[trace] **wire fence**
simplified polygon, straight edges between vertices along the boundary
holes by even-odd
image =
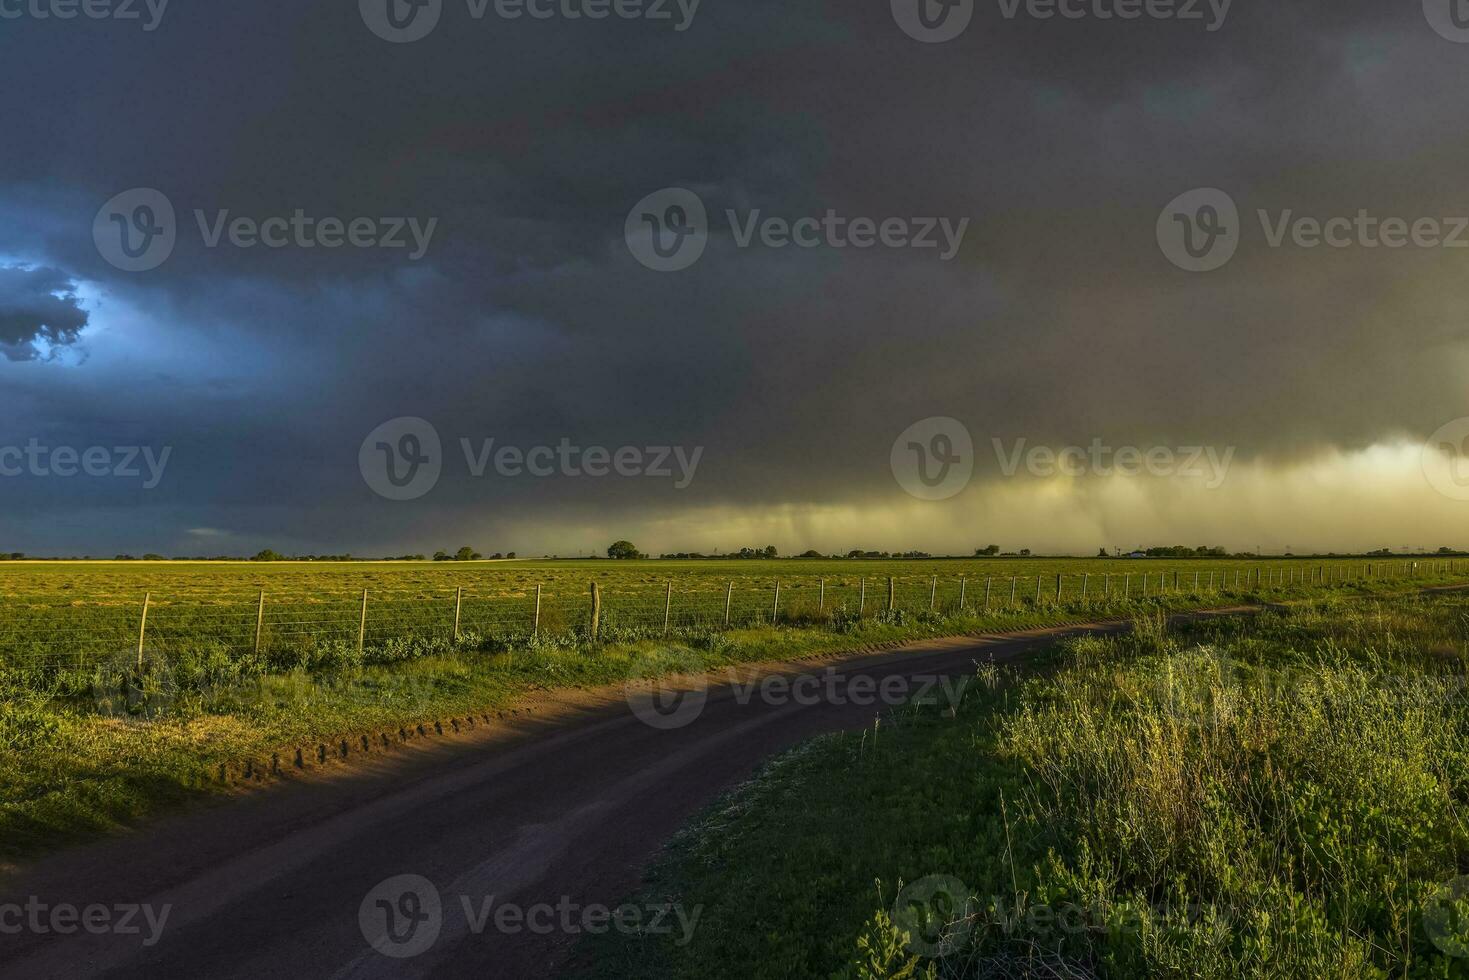
[[[747,577],[718,584],[705,578],[661,583],[592,583],[578,590],[566,585],[519,587],[512,591],[482,586],[271,594],[145,593],[134,600],[0,599],[0,666],[10,669],[85,668],[95,664],[179,658],[247,658],[290,664],[321,650],[392,660],[394,651],[450,650],[530,642],[582,642],[633,635],[654,636],[689,629],[733,629],[762,624],[847,622],[890,613],[998,615],[1047,607],[1087,608],[1116,602],[1173,596],[1220,597],[1328,587],[1354,582],[1451,576],[1468,568],[1462,559],[1426,561],[1292,562],[1155,567],[1141,561],[1136,571],[963,575]]]

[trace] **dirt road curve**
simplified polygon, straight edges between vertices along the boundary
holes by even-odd
[[[701,711],[683,728],[658,728],[638,718],[619,691],[539,706],[533,715],[432,745],[393,750],[325,779],[301,780],[158,821],[147,829],[61,854],[24,869],[0,885],[0,977],[44,977],[537,977],[554,975],[576,938],[561,931],[472,931],[458,896],[528,907],[539,903],[614,906],[638,883],[641,867],[683,822],[773,754],[818,733],[868,726],[883,706],[744,697],[725,685],[710,687]],[[971,674],[976,660],[1014,658],[1070,633],[1120,629],[1113,623],[976,639],[932,641],[878,655],[781,668],[822,675],[831,666],[846,684],[855,679]],[[409,959],[386,956],[369,946],[358,910],[384,918],[368,895],[385,880],[406,873],[428,879],[442,896],[442,929],[430,947]],[[155,918],[170,907],[160,933],[141,911],[132,920],[133,934],[92,934],[62,918],[73,934],[58,935],[48,918],[59,905],[107,906],[110,921],[121,925],[121,906],[143,903]],[[399,938],[420,907],[402,905],[393,897]],[[40,919],[15,933],[7,902]]]

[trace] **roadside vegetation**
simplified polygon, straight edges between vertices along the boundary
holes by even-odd
[[[957,712],[917,706],[897,710],[866,731],[819,738],[779,758],[688,826],[649,874],[644,899],[703,907],[698,931],[685,947],[661,937],[599,937],[578,951],[587,976],[924,978],[1081,977],[1469,977],[1469,777],[1469,596],[1457,592],[1404,597],[1319,599],[1280,611],[1168,627],[1158,612],[1141,613],[1131,634],[1063,641],[1036,665],[980,668]]]

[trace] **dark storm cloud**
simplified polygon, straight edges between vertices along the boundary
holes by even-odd
[[[58,270],[49,268],[27,268],[0,266],[0,352],[11,361],[35,360],[52,348],[72,345],[88,321],[88,313],[79,306],[74,280]]]
[[[1310,213],[1465,214],[1457,101],[1469,52],[1434,35],[1415,4],[1290,5],[1235,0],[1220,31],[1182,22],[1006,19],[998,3],[979,4],[970,31],[945,45],[919,45],[896,28],[887,3],[808,5],[704,0],[687,31],[640,21],[474,21],[451,0],[435,33],[415,44],[387,45],[364,28],[355,3],[269,3],[172,5],[159,30],[145,34],[106,23],[10,22],[0,43],[6,137],[0,149],[0,257],[93,285],[97,300],[0,278],[0,341],[72,344],[86,324],[90,359],[79,368],[13,364],[0,373],[16,434],[39,430],[78,444],[123,436],[177,447],[170,480],[138,505],[138,530],[108,531],[133,550],[154,547],[161,528],[223,528],[242,541],[331,549],[415,541],[465,525],[548,526],[558,514],[868,501],[895,493],[886,458],[894,436],[927,415],[960,417],[984,446],[991,437],[1238,445],[1242,457],[1282,462],[1429,430],[1462,414],[1466,284],[1456,252],[1268,249],[1254,226],[1229,267],[1205,276],[1180,272],[1161,257],[1152,227],[1163,204],[1193,186],[1227,188],[1251,223],[1255,207]],[[359,442],[380,421],[408,414],[432,420],[454,456],[459,436],[513,443],[705,445],[701,479],[681,494],[637,482],[445,480],[428,504],[391,507],[371,495],[356,469]],[[738,248],[724,215],[968,217],[965,246],[952,262],[918,251]],[[430,250],[416,262],[393,249],[209,247],[194,215],[262,220],[302,210],[313,217],[438,219]],[[692,269],[661,275],[636,264],[621,240],[627,210],[651,191],[676,184],[697,191],[713,216],[714,241]],[[178,211],[179,243],[161,268],[129,276],[106,264],[91,242],[92,215],[111,195],[136,186],[160,189]],[[44,522],[51,495],[6,487],[16,512]],[[122,506],[113,487],[99,487],[98,508]]]

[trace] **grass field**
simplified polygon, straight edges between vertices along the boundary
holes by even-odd
[[[266,772],[272,758],[423,722],[501,709],[530,690],[622,684],[634,669],[644,677],[679,665],[678,650],[695,649],[708,668],[840,651],[883,642],[1259,600],[1287,600],[1326,594],[1361,595],[1450,583],[1466,572],[1445,562],[1398,562],[907,561],[731,561],[698,562],[583,561],[446,564],[3,563],[0,570],[0,855],[14,857],[146,817],[172,802],[220,791],[217,773]],[[603,615],[596,643],[588,633],[589,582],[603,591]],[[143,594],[151,594],[141,665],[137,648]],[[260,592],[268,598],[260,648],[254,646]],[[369,594],[365,642],[358,646],[363,589]],[[541,631],[532,633],[536,586],[542,593]],[[452,626],[458,589],[465,589],[457,640]],[[888,611],[888,578],[894,580],[894,609]]]
[[[61,676],[135,654],[141,632],[145,653],[181,660],[260,657],[259,670],[339,657],[341,647],[385,650],[387,659],[400,659],[405,645],[426,644],[435,650],[458,629],[481,643],[515,644],[534,634],[569,636],[585,630],[590,618],[589,584],[597,582],[602,592],[601,626],[613,630],[661,629],[665,616],[673,627],[720,626],[726,621],[739,625],[776,620],[800,622],[878,612],[888,605],[888,579],[893,579],[895,607],[911,611],[958,609],[959,605],[999,608],[1096,600],[1116,589],[1142,596],[1164,589],[1199,594],[1241,594],[1328,582],[1403,577],[1424,580],[1452,569],[1448,560],[1301,560],[1270,562],[1011,559],[1002,560],[536,561],[452,563],[194,563],[188,562],[0,563],[0,667],[10,673],[32,669],[42,676]]]
[[[1326,599],[1276,614],[1202,622],[1175,629],[1149,615],[1131,635],[1061,643],[1041,669],[982,668],[955,715],[918,707],[895,711],[878,730],[821,738],[783,756],[688,827],[653,871],[640,901],[703,909],[691,942],[658,936],[598,938],[580,950],[590,977],[683,978],[820,976],[899,980],[918,977],[1441,978],[1469,976],[1469,823],[1469,702],[1462,687],[1469,658],[1469,595],[1457,593],[1376,600]]]

